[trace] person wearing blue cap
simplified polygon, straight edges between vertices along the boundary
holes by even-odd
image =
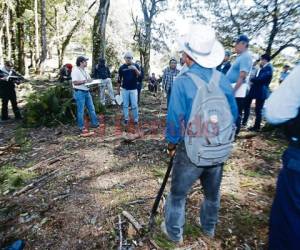
[[[231,66],[230,59],[231,53],[228,49],[226,52],[225,50],[225,56],[222,63],[216,68],[218,70],[224,74],[226,74],[230,68]]]
[[[248,50],[249,42],[249,38],[245,35],[240,35],[236,41],[235,48],[235,52],[237,53],[237,57],[232,65],[226,75],[233,87],[235,92],[236,101],[238,106],[239,116],[236,122],[237,129],[236,134],[238,134],[241,126],[241,122],[244,109],[245,102],[245,98],[249,87],[249,77],[252,67],[252,58]]]

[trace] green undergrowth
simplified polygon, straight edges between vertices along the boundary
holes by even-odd
[[[71,88],[67,86],[59,85],[51,88],[43,92],[39,93],[40,92],[33,93],[27,97],[26,102],[24,109],[24,116],[23,125],[26,127],[36,127],[43,126],[50,127],[55,126],[61,124],[74,123],[76,119],[76,106],[75,101],[73,98],[73,92]],[[101,105],[99,99],[95,95],[94,99],[94,103],[95,109],[97,114],[105,113],[105,107]]]
[[[17,144],[21,147],[21,151],[24,152],[30,151],[32,147],[32,144],[30,140],[27,135],[27,129],[19,127],[15,131],[15,140],[16,144]]]
[[[152,170],[152,174],[153,172],[154,177],[159,178],[163,178],[165,175],[166,169],[164,168],[155,168]]]
[[[170,250],[176,248],[176,244],[168,239],[165,234],[161,232],[160,226],[163,220],[162,216],[157,216],[155,220],[155,229],[152,238],[158,246],[162,249]],[[184,233],[183,231],[184,238],[191,239],[195,240],[201,236],[201,231],[199,227],[199,226],[193,224],[189,221],[186,221],[184,228]]]
[[[0,167],[0,194],[12,192],[20,188],[25,185],[26,185],[27,182],[35,176],[35,174],[30,172],[26,170],[17,168],[10,164],[8,164]]]

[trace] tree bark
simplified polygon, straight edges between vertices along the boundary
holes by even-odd
[[[149,0],[151,1],[144,0],[140,0],[140,2],[142,9],[144,21],[144,32],[141,32],[140,37],[140,42],[139,47],[140,47],[139,51],[143,54],[139,57],[143,58],[142,64],[144,68],[145,79],[146,77],[147,79],[149,75],[150,65],[151,41],[153,19],[161,12],[165,10],[159,9],[158,5],[165,2],[165,0]]]
[[[277,0],[275,0],[275,5],[274,9],[272,13],[272,29],[270,33],[270,35],[268,41],[268,45],[265,51],[266,54],[271,55],[272,51],[272,47],[274,42],[274,40],[278,32],[278,17],[277,13],[278,9],[278,4]]]
[[[105,49],[106,43],[105,38],[106,26],[109,10],[110,4],[110,0],[100,0],[100,4],[96,15],[94,19],[93,32],[93,52],[92,57],[93,55],[92,65],[93,69],[96,64],[99,57],[104,58],[105,58]]]
[[[60,50],[59,59],[59,69],[62,66],[64,58],[65,51],[73,35],[77,29],[81,22],[81,19],[79,19],[75,24],[67,35],[61,46]]]
[[[40,60],[41,72],[41,74],[44,70],[44,64],[47,57],[47,40],[46,23],[46,0],[41,0],[41,43],[42,47]]]
[[[11,61],[12,55],[11,37],[10,30],[10,10],[8,6],[7,6],[6,10],[5,21],[6,30],[7,46],[7,60]]]
[[[77,29],[80,25],[83,19],[83,18],[90,10],[95,4],[96,2],[96,0],[95,0],[84,13],[75,24],[66,36],[63,42],[62,43],[61,47],[56,50],[58,50],[59,62],[59,67],[61,67],[63,63],[64,58],[64,54],[67,47],[70,42],[70,41],[72,37],[76,31]]]
[[[3,66],[4,61],[3,58],[3,47],[2,43],[3,39],[3,25],[0,24],[0,62]]]
[[[16,47],[17,46],[16,41],[16,34],[15,36],[16,25],[13,18],[14,18],[13,16],[13,12],[14,11],[10,10],[10,30],[11,38],[12,54],[12,60],[15,64],[17,62],[17,58]]]
[[[35,40],[34,38],[35,44],[35,55],[34,62],[35,60],[33,67],[36,67],[37,63],[38,64],[40,56],[40,51],[39,34],[39,28],[38,11],[38,0],[34,0],[34,20],[35,36]]]
[[[25,35],[24,29],[24,25],[23,14],[25,10],[24,2],[21,0],[16,0],[16,16],[18,19],[17,25],[16,42],[16,46],[18,50],[17,59],[17,69],[21,74],[25,74],[25,61],[24,42],[24,33]]]
[[[61,68],[60,59],[61,53],[60,48],[60,44],[59,40],[60,42],[59,35],[60,37],[59,21],[58,12],[57,7],[54,7],[55,19],[55,29],[56,27],[55,31],[56,41],[55,43],[58,57],[58,68]]]

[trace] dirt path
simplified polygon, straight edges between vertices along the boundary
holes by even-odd
[[[120,133],[121,127],[115,126],[121,114],[118,108],[109,108],[105,121],[105,135],[88,138],[82,138],[77,135],[76,126],[63,126],[55,128],[21,129],[16,123],[4,124],[0,129],[2,147],[9,147],[1,153],[0,164],[2,169],[8,166],[28,171],[32,176],[24,181],[22,187],[42,177],[46,177],[32,188],[18,195],[13,195],[16,190],[3,189],[0,201],[0,246],[4,246],[19,238],[25,240],[27,249],[117,249],[118,244],[117,217],[123,210],[129,211],[142,223],[147,223],[148,215],[167,166],[168,159],[166,155],[163,131],[159,129],[159,121],[160,99],[144,92],[141,108],[142,126],[145,136],[132,142],[125,141]],[[243,132],[235,147],[233,155],[225,166],[222,187],[222,196],[220,218],[215,240],[209,240],[202,235],[197,226],[198,208],[202,195],[199,183],[194,186],[189,196],[187,206],[187,220],[184,240],[185,246],[181,249],[261,249],[266,248],[268,216],[273,195],[276,176],[280,167],[279,159],[283,148],[283,142],[275,139],[267,132],[257,135]],[[138,237],[132,231],[126,238],[135,240],[136,245],[134,249],[173,249],[174,245],[165,240],[156,227],[152,236]],[[162,220],[159,214],[158,221]],[[129,241],[134,247],[133,241]]]

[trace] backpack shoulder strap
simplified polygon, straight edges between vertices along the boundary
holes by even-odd
[[[213,89],[213,87],[217,87],[219,86],[219,82],[220,80],[221,74],[218,70],[214,69],[213,70],[212,75],[210,80],[208,84],[202,79],[200,77],[193,73],[189,72],[183,73],[185,74],[191,78],[196,85],[198,89],[199,89],[204,86],[207,87],[208,91],[212,91]]]
[[[212,74],[209,84],[209,90],[212,91],[213,89],[213,87],[217,87],[218,89],[219,85],[221,76],[221,72],[215,69],[214,68]]]
[[[213,69],[212,75],[210,81],[210,83],[215,84],[218,86],[219,84],[220,79],[221,75],[221,72],[215,69]]]
[[[185,74],[192,79],[192,80],[195,84],[198,89],[203,88],[201,87],[206,87],[207,85],[204,81],[204,80],[200,78],[200,77],[193,73],[189,72],[185,72],[184,74]]]

